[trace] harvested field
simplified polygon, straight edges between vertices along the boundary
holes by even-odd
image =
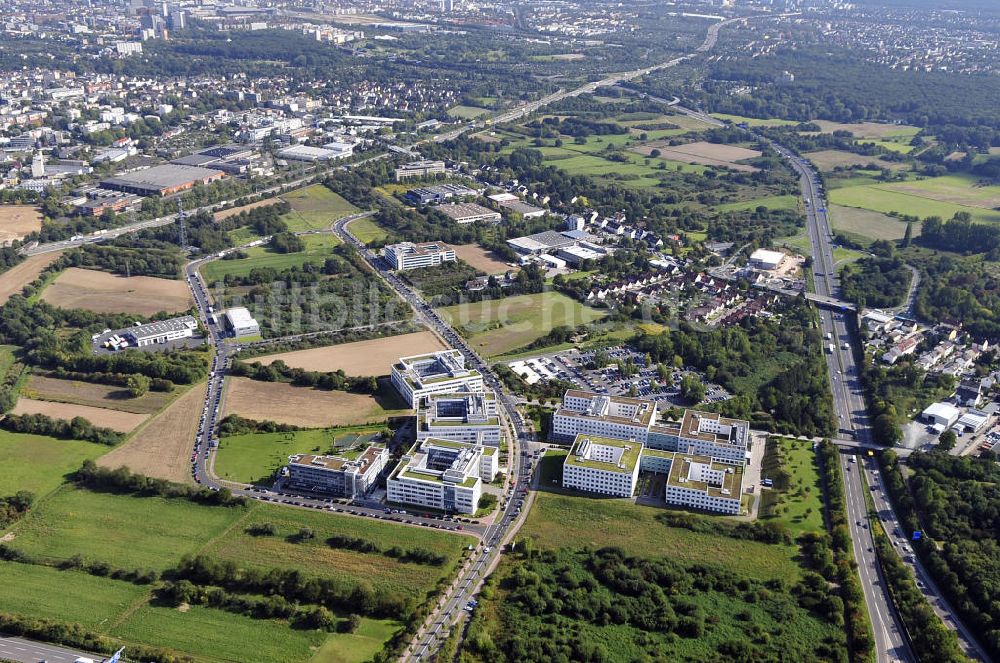
[[[326,391],[304,387],[296,387],[289,384],[254,381],[248,378],[228,378],[226,382],[222,415],[237,414],[246,418],[264,420],[315,428],[383,422],[389,416],[408,415],[412,413],[398,397],[391,386],[384,381],[380,394],[375,396],[337,391]]]
[[[684,163],[723,167],[746,172],[754,172],[758,169],[750,165],[735,163],[742,160],[758,157],[762,154],[758,151],[731,145],[716,144],[701,141],[680,145],[672,146],[666,141],[653,141],[637,147],[633,150],[648,157],[654,149],[660,150],[660,158]]]
[[[342,370],[349,376],[389,375],[392,363],[402,357],[445,349],[445,345],[430,330],[414,333],[283,353],[261,356],[247,361],[258,362],[266,365],[280,359],[291,367],[325,372]]]
[[[7,302],[11,295],[19,293],[24,286],[34,281],[45,268],[59,258],[62,252],[52,252],[29,257],[0,275],[0,305]]]
[[[38,209],[31,205],[0,205],[0,246],[6,245],[15,240],[19,240],[31,233],[41,229],[42,216]]]
[[[887,168],[891,170],[897,170],[907,168],[908,164],[897,162],[886,162],[876,157],[864,156],[849,152],[837,150],[822,150],[803,154],[822,172],[829,172],[838,167],[846,167],[874,165],[879,168]]]
[[[22,396],[38,400],[75,404],[145,415],[155,413],[164,407],[173,397],[170,393],[152,391],[133,399],[126,388],[114,386],[54,378],[36,374],[32,374],[21,391]]]
[[[122,433],[130,432],[147,419],[148,415],[132,413],[83,405],[36,400],[22,397],[17,402],[12,412],[17,415],[28,414],[41,414],[55,419],[70,420],[76,417],[83,417],[96,426],[109,428]]]
[[[819,126],[824,133],[832,133],[836,131],[849,131],[857,138],[882,138],[911,136],[916,135],[919,131],[918,127],[872,122],[866,122],[846,124],[824,120],[815,120],[811,122]]]
[[[124,444],[99,459],[98,463],[102,466],[114,468],[125,465],[135,472],[176,482],[190,482],[190,458],[205,395],[205,384],[201,383],[193,387],[157,416],[151,419]]]
[[[162,311],[171,312],[187,311],[193,303],[188,286],[184,281],[143,276],[125,277],[94,270],[75,268],[67,268],[43,292],[42,299],[56,307],[84,309],[100,313],[130,313],[146,316]]]
[[[218,222],[247,211],[260,207],[267,207],[282,202],[282,198],[271,198],[259,200],[246,205],[229,209],[214,213],[214,221]]]
[[[511,267],[508,263],[497,256],[491,251],[484,249],[477,244],[469,244],[465,245],[456,245],[452,246],[458,258],[475,268],[487,274],[501,274],[509,271],[519,269],[516,267]]]

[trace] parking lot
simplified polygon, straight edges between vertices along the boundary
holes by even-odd
[[[583,351],[576,349],[509,362],[508,366],[530,384],[557,379],[573,382],[581,389],[607,395],[632,396],[659,402],[665,405],[682,407],[692,405],[680,395],[680,384],[683,377],[688,374],[695,375],[704,382],[706,389],[705,402],[710,403],[730,399],[731,395],[721,386],[705,381],[703,375],[689,367],[669,369],[669,380],[663,380],[656,365],[647,365],[645,355],[624,346],[616,346],[597,351]],[[607,357],[607,363],[599,367],[594,360],[602,357]],[[621,372],[619,363],[626,368],[626,375]]]

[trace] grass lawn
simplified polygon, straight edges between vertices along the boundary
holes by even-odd
[[[0,377],[5,376],[15,362],[15,358],[14,353],[18,350],[18,346],[12,345],[0,345]]]
[[[362,242],[366,244],[386,239],[390,233],[377,224],[370,218],[362,218],[350,222],[348,225],[350,232]]]
[[[262,663],[295,663],[310,660],[313,651],[323,645],[328,637],[334,637],[318,631],[297,630],[276,621],[257,619],[200,606],[191,606],[184,610],[166,606],[144,605],[134,612],[122,623],[113,628],[111,634],[129,641],[173,649],[197,655],[197,660],[215,663],[253,660]]]
[[[458,119],[474,119],[490,112],[488,109],[472,106],[459,105],[448,109],[447,114],[451,117]]]
[[[49,437],[0,431],[0,465],[4,470],[0,475],[0,497],[14,494],[19,490],[29,490],[39,497],[57,488],[65,479],[65,475],[78,469],[84,460],[96,458],[110,450],[109,446],[80,441],[60,440]]]
[[[528,518],[518,537],[531,536],[539,547],[556,548],[580,548],[584,546],[599,548],[612,544],[622,547],[628,554],[653,557],[664,556],[688,562],[704,563],[762,579],[779,578],[790,581],[800,576],[801,571],[794,559],[797,550],[795,546],[772,545],[666,527],[654,518],[662,509],[634,504],[629,500],[606,499],[565,495],[540,491]]]
[[[796,195],[788,195],[770,196],[747,201],[728,203],[716,206],[715,209],[722,212],[748,210],[753,210],[759,206],[763,206],[771,210],[792,210],[797,208],[799,204],[800,198]]]
[[[15,539],[8,544],[17,549],[55,561],[65,560],[78,553],[88,560],[100,560],[121,568],[149,568],[161,570],[173,567],[183,554],[195,552],[247,513],[246,509],[202,506],[182,499],[168,500],[156,497],[137,497],[94,492],[67,486],[45,500],[14,527]]]
[[[311,186],[291,192],[281,196],[292,206],[292,211],[283,217],[288,226],[290,231],[295,232],[328,228],[334,221],[359,211],[356,207],[320,183]]]
[[[873,185],[849,186],[829,190],[829,203],[843,206],[859,208],[885,213],[894,212],[911,215],[921,218],[932,216],[938,216],[944,219],[949,219],[956,213],[962,211],[968,212],[974,221],[985,222],[1000,222],[1000,211],[993,210],[938,200],[926,195],[916,195],[889,188],[904,186],[913,187],[912,182],[905,185]]]
[[[838,205],[829,205],[829,216],[833,229],[863,236],[872,240],[880,239],[895,240],[901,239],[905,235],[906,223],[898,219],[882,213],[863,209]],[[919,235],[920,230],[920,224],[916,222],[913,226],[913,236]]]
[[[358,434],[376,433],[380,429],[369,427],[347,427],[343,428],[315,429],[283,433],[266,433],[235,436],[221,438],[215,461],[215,471],[219,477],[244,483],[250,483],[271,478],[278,469],[287,464],[289,455],[308,452],[325,453],[330,452],[333,439],[343,440],[349,437],[354,440]]]
[[[764,489],[761,517],[777,519],[786,525],[794,536],[809,531],[820,531],[824,530],[823,515],[822,488],[811,443],[785,438],[770,438],[762,467],[762,478],[772,478],[775,482],[774,489]]]
[[[938,177],[918,179],[902,183],[885,184],[884,188],[918,196],[922,196],[944,202],[951,202],[976,207],[982,207],[992,209],[1000,207],[1000,185],[991,185],[983,186],[979,185],[978,178],[965,174],[953,174]]]
[[[276,567],[297,569],[305,573],[351,583],[363,578],[377,590],[391,591],[421,601],[428,592],[433,591],[438,580],[450,573],[463,548],[472,541],[468,537],[348,516],[261,504],[246,519],[207,548],[206,553],[220,559],[230,559],[239,564],[267,568]],[[406,548],[423,548],[447,556],[448,562],[441,567],[402,562],[376,553],[365,553],[330,547],[324,542],[333,534],[365,539],[385,550],[397,545]],[[278,535],[271,537],[254,537],[244,531],[251,523],[273,523],[278,528]],[[316,534],[312,541],[292,543],[287,539],[303,527],[310,527]]]
[[[438,310],[452,326],[457,327],[479,351],[487,356],[496,356],[523,347],[560,325],[574,326],[590,322],[607,316],[606,312],[583,305],[560,293],[549,291],[541,293],[446,307]]]
[[[43,618],[76,623],[95,630],[101,630],[132,603],[140,598],[148,589],[127,582],[98,577],[77,571],[62,571],[48,567],[4,561],[0,563],[0,586],[4,587],[0,595],[0,612],[8,612],[32,618]]]
[[[333,248],[340,243],[336,236],[323,234],[321,235],[307,235],[302,237],[306,249],[301,252],[284,254],[272,251],[267,247],[252,247],[244,252],[249,256],[243,259],[227,260],[220,259],[207,263],[200,268],[201,274],[210,285],[230,275],[248,275],[253,268],[271,267],[279,270],[302,265],[308,262],[320,264]]]
[[[855,142],[860,145],[872,144],[883,147],[890,151],[896,152],[904,154],[908,154],[916,148],[910,144],[910,136],[905,138],[895,139],[890,138],[875,140],[859,140]]]

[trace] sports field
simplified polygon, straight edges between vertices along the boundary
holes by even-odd
[[[130,432],[147,419],[148,414],[139,414],[85,405],[54,402],[22,397],[17,402],[12,411],[15,415],[34,414],[44,415],[55,419],[70,420],[76,417],[82,417],[98,427],[106,427],[124,434]]]
[[[176,391],[172,393],[149,391],[137,398],[132,398],[127,389],[123,387],[48,377],[34,372],[27,380],[21,391],[21,396],[38,400],[75,404],[139,414],[149,414],[159,411],[176,396]]]
[[[540,293],[459,305],[438,309],[438,313],[462,333],[479,352],[487,356],[497,356],[525,346],[560,325],[576,326],[606,317],[607,312],[586,306],[558,292],[549,291]]]
[[[57,488],[65,479],[65,475],[78,469],[84,460],[95,458],[108,452],[109,446],[74,440],[61,440],[45,436],[13,433],[0,430],[0,467],[5,468],[0,474],[0,497],[12,495],[19,490],[27,490],[39,497]]]
[[[458,258],[471,266],[486,274],[501,274],[511,271],[515,271],[520,268],[511,265],[506,261],[487,250],[476,244],[452,245]]]
[[[942,177],[920,182],[850,186],[828,190],[830,204],[860,208],[884,213],[895,212],[923,218],[935,215],[947,220],[958,212],[968,212],[976,222],[1000,222],[1000,212],[983,206],[971,206],[967,202],[975,202],[979,205],[993,192],[979,192],[971,187],[955,187],[953,178],[951,184],[934,182]],[[957,199],[965,200],[965,204],[953,201]],[[988,189],[1000,189],[1000,187],[984,187]]]
[[[283,199],[291,205],[292,211],[283,217],[288,225],[290,231],[294,232],[325,229],[330,227],[334,221],[359,211],[356,207],[322,184],[317,184],[282,195]]]
[[[281,433],[262,433],[225,437],[221,438],[214,462],[215,474],[221,478],[248,484],[269,480],[282,467],[287,464],[290,455],[302,453],[316,453],[321,454],[335,452],[342,455],[344,451],[358,444],[364,444],[374,439],[381,429],[377,427],[342,427],[329,429],[313,429]]]
[[[99,465],[112,468],[125,466],[138,473],[182,483],[191,481],[190,470],[190,456],[193,451],[194,441],[205,395],[205,387],[202,383],[193,386],[165,409],[142,426],[125,442],[98,460]]]
[[[5,246],[15,240],[19,240],[31,233],[41,229],[42,215],[37,207],[30,205],[0,205],[0,246]]]
[[[390,374],[392,364],[402,357],[440,350],[447,348],[436,335],[429,331],[413,333],[282,353],[257,357],[247,360],[267,365],[279,359],[290,367],[325,372],[341,370],[349,376],[381,376]]]
[[[70,267],[63,271],[43,292],[42,299],[53,306],[70,309],[83,309],[101,313],[130,313],[146,316],[162,311],[173,313],[186,311],[193,305],[189,288],[185,281],[142,276],[125,277],[100,271]]]
[[[0,305],[6,303],[10,296],[21,292],[24,287],[36,279],[43,270],[60,257],[61,252],[52,252],[28,257],[23,261],[0,274]]]
[[[304,387],[296,387],[289,384],[254,381],[248,378],[227,378],[223,403],[222,415],[237,414],[246,418],[258,420],[267,420],[313,428],[336,426],[368,424],[382,424],[389,416],[402,416],[412,414],[386,380],[376,396],[338,391],[328,391]]]
[[[230,260],[215,260],[205,264],[199,269],[207,283],[212,284],[222,279],[227,275],[247,275],[254,268],[270,267],[279,270],[302,265],[308,262],[321,264],[332,248],[341,243],[333,234],[324,234],[320,235],[306,235],[301,238],[305,244],[305,251],[285,254],[272,251],[266,247],[253,247],[246,250],[247,258]]]

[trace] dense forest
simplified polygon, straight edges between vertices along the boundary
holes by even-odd
[[[845,265],[840,274],[842,297],[862,307],[887,308],[903,304],[912,279],[912,273],[903,260],[897,257],[884,257],[876,256],[863,258],[855,262]]]

